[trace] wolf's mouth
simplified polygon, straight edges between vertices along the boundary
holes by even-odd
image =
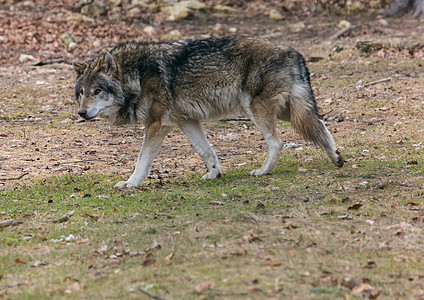
[[[80,109],[78,112],[79,115],[86,120],[89,120],[94,118],[96,116],[94,115],[89,114],[87,110],[85,109]]]

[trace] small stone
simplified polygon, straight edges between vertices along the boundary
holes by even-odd
[[[300,21],[301,22],[296,23],[291,26],[291,29],[296,32],[298,32],[306,28],[306,26],[304,22]]]
[[[206,5],[198,1],[192,0],[190,1],[183,1],[175,3],[174,4],[170,6],[166,6],[162,8],[161,9],[162,12],[165,12],[170,14],[170,18],[174,20],[185,19],[192,15],[194,11],[198,10],[202,10],[206,9]]]
[[[146,26],[143,30],[144,32],[150,35],[153,35],[155,32],[155,30],[153,26]]]
[[[385,27],[389,26],[389,22],[385,19],[379,19],[378,22],[380,25]]]
[[[46,112],[52,112],[54,110],[54,106],[52,105],[45,105],[41,107],[41,111]]]
[[[271,9],[271,12],[270,10],[269,15],[270,19],[275,20],[283,20],[284,18],[284,17],[279,11],[275,9]]]
[[[345,20],[341,20],[338,25],[337,27],[340,29],[344,29],[349,28],[351,27],[351,23],[349,21]]]
[[[148,7],[148,4],[146,4],[150,1],[146,0],[132,0],[130,1],[132,6],[137,6]],[[127,2],[129,1],[124,1]]]
[[[373,220],[366,220],[365,222],[370,225],[372,225],[376,222]]]
[[[128,12],[128,16],[131,17],[135,17],[140,16],[141,12],[142,12],[140,8],[138,7],[133,7],[135,8],[131,8]]]
[[[76,42],[72,42],[68,45],[68,49],[71,50],[75,49],[77,47],[77,43]]]
[[[349,8],[349,10],[353,13],[359,13],[363,11],[364,11],[364,6],[361,2],[357,1],[353,3]]]
[[[178,30],[173,30],[171,31],[163,37],[165,38],[163,39],[170,40],[180,40],[182,37],[182,33]]]
[[[115,6],[120,6],[122,4],[122,0],[109,0],[109,2],[110,2]]]
[[[381,1],[379,0],[371,0],[369,4],[371,6],[369,7],[375,8],[379,8],[377,7],[381,6]]]
[[[227,30],[231,33],[235,33],[239,30],[235,27],[231,27]]]
[[[324,100],[324,104],[326,105],[330,105],[334,103],[333,99],[331,98],[327,98],[329,99]]]
[[[37,59],[34,56],[25,54],[21,54],[19,57],[19,61],[20,63],[24,63],[30,61],[34,61]]]
[[[103,16],[107,14],[107,9],[105,3],[100,1],[95,0],[86,4],[81,7],[81,14],[86,15],[90,17],[98,17]],[[84,2],[85,1],[81,2],[84,3]]]
[[[352,278],[348,277],[345,277],[342,281],[341,285],[346,288],[351,289],[356,288],[354,287],[358,286],[358,284],[356,280]]]
[[[92,45],[94,46],[92,47],[99,48],[101,45],[101,43],[99,39],[95,39],[97,40],[93,41]]]
[[[74,38],[73,34],[70,33],[70,32],[67,32],[63,33],[60,37],[60,38],[64,44],[68,45],[68,46],[73,42],[75,42],[75,38]]]
[[[376,186],[376,188],[380,189],[384,189],[385,185],[383,183],[379,182],[377,182],[375,186]]]
[[[292,142],[288,142],[282,146],[284,147],[282,148],[287,149],[294,149],[299,147],[300,145],[296,143]]]
[[[215,5],[214,8],[215,11],[221,12],[227,14],[233,14],[237,13],[237,11],[236,9],[229,6],[223,5]]]

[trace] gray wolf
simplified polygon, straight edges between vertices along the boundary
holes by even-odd
[[[128,180],[117,183],[116,188],[128,188],[141,185],[145,179],[164,139],[174,126],[179,126],[189,139],[198,153],[206,163],[209,172],[201,179],[214,179],[221,175],[222,169],[217,156],[206,138],[201,121],[217,120],[233,115],[246,114],[265,138],[268,148],[265,161],[261,168],[251,171],[250,175],[256,176],[271,173],[276,166],[282,150],[283,141],[276,131],[277,120],[290,121],[297,132],[323,149],[336,166],[342,167],[344,162],[331,135],[319,115],[310,82],[309,72],[302,55],[290,47],[274,45],[261,39],[238,36],[227,37],[198,40],[183,40],[175,42],[147,43],[128,42],[117,46],[109,51],[84,63],[73,63],[76,73],[75,98],[79,105],[78,114],[87,120],[97,117],[102,117],[117,125],[135,122],[139,122],[145,125],[145,134],[143,144],[133,173]]]

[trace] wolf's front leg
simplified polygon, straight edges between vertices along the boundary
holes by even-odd
[[[222,170],[217,156],[215,152],[209,143],[207,139],[203,128],[200,121],[190,120],[186,120],[178,125],[187,136],[191,142],[193,146],[197,152],[203,159],[206,163],[209,173],[205,174],[201,179],[214,179],[221,176]]]
[[[141,150],[139,154],[135,169],[133,173],[127,181],[121,181],[114,186],[117,188],[128,188],[135,187],[141,185],[148,175],[151,166],[154,160],[158,153],[164,139],[168,133],[172,130],[172,126],[165,126],[160,124],[162,123],[158,121],[151,124],[146,129],[144,140]]]

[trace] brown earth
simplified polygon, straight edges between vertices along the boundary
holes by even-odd
[[[85,17],[78,12],[78,1],[64,1],[61,6],[55,6],[53,1],[35,2],[25,1],[34,5],[10,5],[2,3],[0,14],[0,35],[2,39],[0,46],[0,189],[18,188],[37,179],[65,174],[104,173],[126,177],[131,173],[142,142],[143,128],[139,125],[113,127],[100,120],[82,122],[76,114],[77,107],[73,101],[74,74],[70,62],[77,60],[83,60],[98,54],[115,44],[126,40],[149,41],[166,40],[171,30],[178,30],[183,38],[200,38],[238,34],[265,37],[273,42],[291,45],[303,53],[309,62],[318,103],[338,143],[347,147],[350,133],[358,118],[367,120],[360,122],[394,121],[392,112],[403,105],[401,100],[406,94],[419,105],[423,93],[416,83],[398,85],[391,83],[378,84],[373,95],[355,87],[350,80],[359,78],[365,83],[391,76],[395,79],[415,78],[421,83],[424,74],[422,46],[408,48],[412,40],[423,41],[424,24],[418,20],[405,18],[385,20],[379,15],[383,10],[373,10],[355,15],[336,16],[327,12],[289,12],[281,21],[271,20],[267,14],[276,2],[255,1],[257,6],[237,7],[237,13],[230,15],[214,12],[208,15],[196,15],[190,20],[169,21],[165,13],[142,8],[140,15],[131,18],[129,10],[122,7],[118,9],[120,19],[112,21],[107,18],[94,19]],[[206,125],[209,139],[223,163],[224,171],[237,165],[250,164],[257,165],[262,159],[255,154],[264,151],[265,143],[251,123],[243,120]],[[151,176],[164,180],[189,173],[205,173],[205,167],[181,132],[177,130],[168,137],[152,169]],[[379,108],[361,117],[361,99],[377,98],[387,95],[400,99],[394,107]],[[361,53],[354,48],[357,40],[376,40],[382,42],[383,48],[372,53]],[[288,126],[282,125],[279,130],[285,140],[308,146]],[[66,32],[72,32],[78,45],[70,50],[59,37]],[[346,86],[326,85],[325,81],[334,76],[347,79]],[[349,20],[353,28],[342,34],[337,26],[341,20]],[[385,69],[379,70],[371,60],[386,58]],[[143,30],[149,24],[155,29],[153,35]],[[33,59],[23,59],[21,54],[32,55]],[[406,138],[413,138],[414,132],[409,132]]]

